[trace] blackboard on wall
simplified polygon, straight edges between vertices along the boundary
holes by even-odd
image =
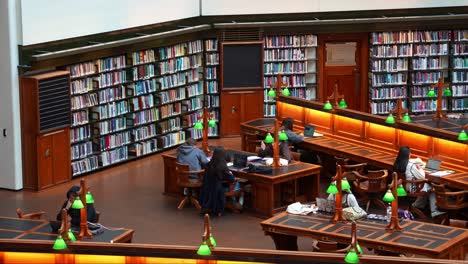
[[[222,85],[223,89],[250,88],[263,88],[263,42],[251,42],[249,43],[223,43],[222,48],[222,76],[223,83]]]

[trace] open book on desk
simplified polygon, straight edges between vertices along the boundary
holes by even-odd
[[[443,170],[445,171],[440,171],[434,172],[429,175],[433,176],[440,177],[452,174],[453,172],[454,174],[454,171],[448,170]]]

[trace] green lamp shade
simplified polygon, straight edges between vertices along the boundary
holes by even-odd
[[[287,134],[283,131],[281,131],[278,137],[280,139],[278,140],[284,141],[288,140],[288,138]]]
[[[468,136],[466,132],[463,130],[459,133],[458,140],[464,141],[468,140]]]
[[[329,194],[338,194],[338,190],[335,184],[336,183],[331,183],[327,189],[326,192]]]
[[[408,113],[404,113],[406,114],[402,117],[402,121],[408,123],[412,122],[411,121],[411,119]]]
[[[326,110],[332,110],[332,108],[333,108],[331,103],[327,100],[325,104],[324,105],[323,109]]]
[[[391,114],[389,114],[385,121],[385,123],[390,124],[395,124],[395,119],[393,115]]]
[[[276,92],[272,89],[271,88],[268,92],[268,96],[271,97],[275,97],[276,96]]]
[[[274,139],[270,133],[268,133],[264,140],[265,143],[273,143],[274,141]]]
[[[363,252],[361,246],[358,244],[356,244],[356,250],[357,250],[359,254],[363,254]]]
[[[214,119],[210,119],[208,123],[208,126],[211,127],[215,127],[216,125],[216,121]]]
[[[287,88],[289,87],[285,87],[282,91],[282,94],[285,96],[290,96],[290,94],[291,94],[289,89]]]
[[[399,184],[397,188],[397,196],[407,196],[406,190],[404,188],[402,184]]]
[[[393,195],[391,190],[389,188],[385,194],[383,198],[383,201],[388,202],[389,202],[389,203],[394,201],[395,199],[395,197]]]
[[[75,209],[80,209],[84,208],[84,206],[80,198],[78,196],[74,201],[72,205],[72,208]]]
[[[210,239],[210,244],[211,242],[212,247],[216,247],[217,245],[216,240],[215,240],[213,235],[211,235],[209,239]]]
[[[443,95],[446,96],[451,96],[452,94],[451,90],[449,90],[451,89],[447,87],[444,91]]]
[[[203,125],[201,121],[197,121],[194,126],[194,129],[201,130],[203,129]]]
[[[339,107],[342,108],[347,108],[347,105],[344,99],[340,99],[342,100],[339,102]]]
[[[64,240],[61,236],[58,236],[54,243],[53,248],[55,250],[62,250],[67,248],[67,246]]]
[[[350,250],[345,257],[345,259],[344,259],[346,263],[359,263],[359,259],[358,255],[355,250]]]
[[[436,95],[434,90],[432,89],[428,91],[427,96],[430,97],[435,97]]]
[[[95,202],[93,196],[90,192],[87,192],[86,195],[86,202],[87,204],[91,204]]]
[[[207,242],[203,242],[200,246],[198,250],[197,249],[197,254],[203,256],[207,256],[211,255],[211,251],[209,247],[206,243]]]
[[[76,240],[76,238],[71,230],[69,230],[68,233],[69,239],[73,242],[77,241]]]
[[[345,190],[349,190],[351,187],[347,179],[345,178],[343,178],[341,183],[342,185],[342,189]]]

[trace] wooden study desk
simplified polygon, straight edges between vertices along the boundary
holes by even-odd
[[[277,168],[273,168],[272,173],[251,173],[244,171],[232,171],[236,177],[249,180],[252,185],[252,208],[255,214],[264,217],[269,217],[278,212],[283,211],[286,206],[290,203],[298,201],[303,202],[312,201],[319,196],[320,184],[320,170],[321,166],[300,162],[294,161],[287,166]],[[164,194],[174,196],[180,196],[182,191],[176,184],[175,164],[176,160],[176,153],[162,155],[164,162]],[[283,194],[283,183],[288,183],[292,186],[291,201],[286,202],[282,198]],[[228,155],[232,155],[236,151],[227,149]]]
[[[325,134],[323,137],[305,138],[301,146],[302,148],[325,153],[330,155],[344,157],[359,162],[365,163],[382,169],[393,170],[393,164],[398,151],[375,147],[366,143],[353,140],[348,140],[331,135]],[[428,179],[437,183],[442,183],[451,188],[464,189],[468,189],[468,167],[463,170],[460,166],[452,167],[448,167],[443,161],[441,170],[452,170],[455,172],[446,176],[436,177],[428,175]],[[241,132],[242,148],[247,150],[249,136],[256,135],[263,138],[273,126],[273,119],[269,118],[263,118],[246,122],[241,124]],[[428,157],[422,157],[427,160]]]
[[[402,228],[401,232],[386,233],[385,228],[387,223],[382,221],[365,219],[357,221],[357,237],[359,246],[398,253],[404,253],[422,255],[432,258],[461,259],[465,259],[465,255],[468,251],[468,229],[439,225],[416,221],[404,220],[400,223]],[[266,235],[271,235],[278,250],[297,250],[297,237],[307,237],[328,241],[335,241],[346,244],[349,244],[351,240],[351,222],[339,222],[333,225],[330,221],[332,216],[328,214],[291,215],[285,212],[261,222],[261,225]]]
[[[23,219],[7,217],[0,217],[0,239],[16,239],[49,240],[55,240],[58,235],[52,232],[49,221],[43,220]],[[82,241],[95,242],[129,243],[131,243],[134,231],[133,229],[118,228],[108,228],[110,229],[105,229],[103,233],[95,235],[91,238],[86,238]]]

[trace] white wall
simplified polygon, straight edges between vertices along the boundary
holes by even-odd
[[[199,0],[21,0],[22,18],[22,45],[28,45],[51,41],[64,39],[146,25],[167,21],[199,16]]]
[[[224,15],[247,14],[289,13],[314,12],[343,11],[366,10],[391,9],[421,8],[428,7],[436,7],[457,6],[468,5],[468,0],[390,0],[301,0],[289,0],[285,1],[273,0],[238,0],[234,1],[230,0],[202,0],[202,15]]]
[[[4,188],[17,190],[22,188],[21,140],[19,98],[18,87],[18,74],[17,67],[18,63],[16,7],[16,0],[0,0],[0,60],[2,63],[0,66],[0,158],[0,188]],[[3,132],[5,128],[8,136],[4,137]]]

